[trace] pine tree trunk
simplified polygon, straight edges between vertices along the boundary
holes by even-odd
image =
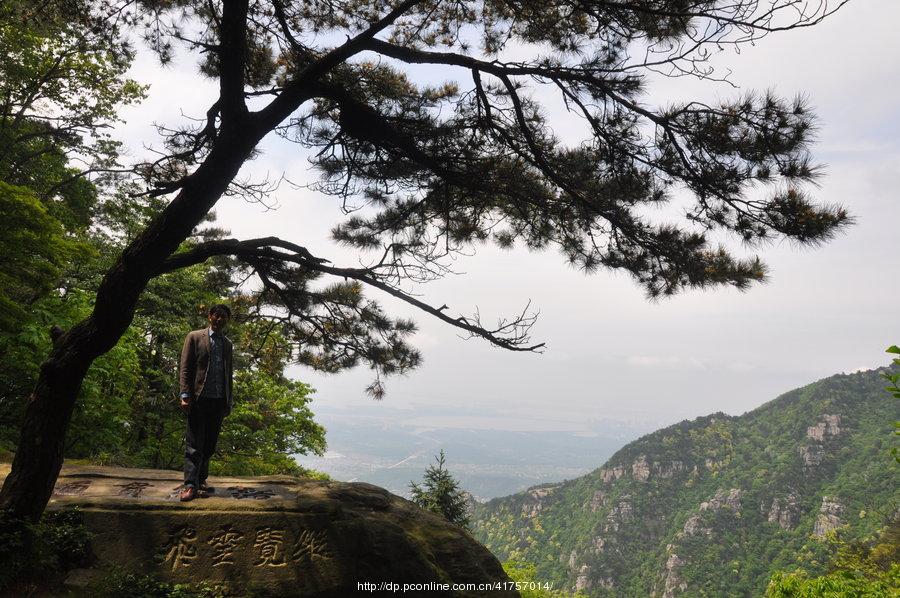
[[[63,462],[65,436],[82,382],[92,362],[115,345],[131,323],[139,295],[164,262],[190,234],[225,191],[259,138],[244,131],[244,135],[230,135],[220,141],[204,162],[187,181],[177,196],[123,252],[112,268],[106,273],[98,291],[93,314],[58,338],[49,358],[42,364],[37,382],[28,400],[23,427],[11,470],[0,491],[0,512],[37,522],[47,505]]]
[[[15,517],[38,521],[50,497],[62,464],[66,432],[82,382],[91,362],[80,357],[74,348],[61,344],[42,365],[37,383],[28,400],[19,442],[10,474],[6,477],[0,497],[0,509]]]

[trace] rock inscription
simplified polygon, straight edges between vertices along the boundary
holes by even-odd
[[[330,561],[333,557],[333,552],[323,531],[300,529],[296,531],[290,543],[291,535],[288,530],[270,527],[259,527],[249,534],[253,543],[247,542],[248,534],[229,523],[213,532],[200,543],[197,530],[189,526],[181,526],[172,530],[168,538],[158,551],[155,559],[157,563],[170,567],[173,572],[189,566],[197,558],[210,558],[213,567],[232,567],[245,556],[250,558],[254,567],[262,569],[287,567],[292,562],[308,565]]]

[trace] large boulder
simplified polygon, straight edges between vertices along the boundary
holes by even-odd
[[[79,506],[88,529],[94,534],[92,545],[99,571],[112,564],[136,573],[153,574],[168,582],[224,581],[237,592],[262,587],[283,596],[335,597],[389,591],[438,596],[517,596],[496,558],[464,530],[398,496],[370,484],[330,482],[279,476],[247,478],[211,477],[208,482],[215,488],[209,497],[180,503],[181,476],[179,472],[103,467],[64,466],[47,509]]]

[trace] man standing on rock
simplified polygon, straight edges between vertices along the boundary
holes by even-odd
[[[189,501],[199,496],[204,497],[213,490],[206,485],[210,458],[214,452],[223,420],[231,411],[233,406],[232,385],[233,371],[232,364],[233,344],[223,333],[232,313],[226,305],[220,304],[210,308],[208,314],[209,327],[191,332],[186,337],[181,355],[179,373],[181,408],[187,415],[186,445],[184,467],[184,487],[180,494],[180,501]]]

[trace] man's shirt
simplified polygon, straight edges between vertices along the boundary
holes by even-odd
[[[208,328],[210,344],[210,359],[207,373],[207,377],[201,395],[202,397],[213,398],[224,398],[225,392],[224,340],[221,333],[212,331],[212,328]]]

